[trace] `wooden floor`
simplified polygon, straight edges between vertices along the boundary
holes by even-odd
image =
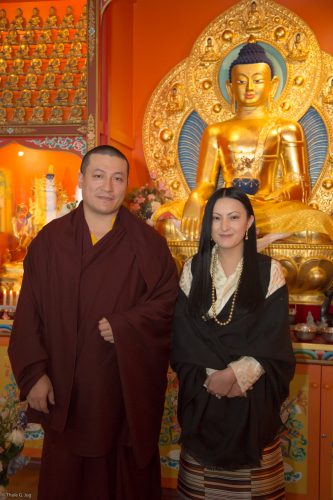
[[[27,499],[33,500],[37,500],[37,488],[39,469],[39,462],[30,462],[25,468],[19,471],[15,475],[10,477],[10,482],[7,491],[8,491],[7,496],[8,500],[12,498]],[[176,500],[176,491],[169,489],[164,489],[163,491],[162,500]]]

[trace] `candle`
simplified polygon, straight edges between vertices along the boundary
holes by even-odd
[[[3,292],[3,306],[6,306],[7,304],[7,291],[4,287]]]
[[[13,291],[12,288],[9,292],[9,306],[13,306]]]

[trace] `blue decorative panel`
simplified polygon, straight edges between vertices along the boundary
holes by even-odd
[[[196,111],[193,111],[188,117],[185,122],[180,133],[178,145],[178,154],[183,173],[190,189],[193,190],[195,186],[196,174],[198,162],[201,139],[203,132],[207,125],[200,117]]]
[[[311,187],[313,187],[324,164],[324,161],[327,153],[328,145],[328,139],[326,127],[320,115],[314,108],[310,107],[306,113],[299,121],[303,128],[306,140],[307,146],[309,165],[309,170],[311,182]]]

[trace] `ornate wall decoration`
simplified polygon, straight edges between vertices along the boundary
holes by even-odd
[[[94,0],[89,5],[89,14],[93,17],[88,21],[88,6],[82,2],[82,10],[68,5],[63,16],[59,16],[55,7],[49,7],[48,16],[42,19],[37,6],[27,9],[17,9],[17,14],[14,19],[8,19],[5,9],[2,9],[0,17],[0,86],[0,134],[7,135],[77,135],[79,126],[86,124],[88,112],[88,79],[87,56],[89,51],[91,68],[94,71],[96,37]]]

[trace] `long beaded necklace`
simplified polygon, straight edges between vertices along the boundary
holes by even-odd
[[[212,307],[211,305],[213,319],[217,324],[221,326],[225,326],[231,322],[235,307],[236,300],[238,292],[242,274],[243,268],[243,262],[242,260],[240,272],[236,288],[232,299],[230,311],[227,320],[222,322],[217,318],[216,307],[216,296],[215,275],[217,264],[218,254],[217,250],[213,256],[212,271]]]

